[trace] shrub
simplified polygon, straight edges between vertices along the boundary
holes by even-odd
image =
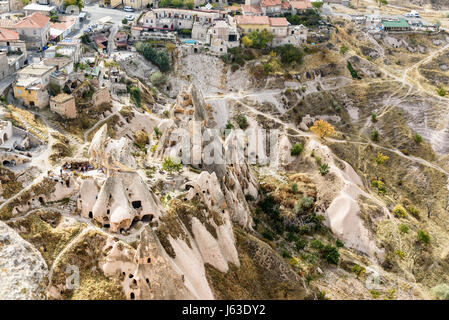
[[[420,136],[417,132],[414,136],[414,139],[417,144],[420,144],[423,140],[422,136]]]
[[[146,145],[149,141],[148,136],[143,130],[140,130],[136,132],[134,138],[134,143],[139,149],[144,150]]]
[[[364,274],[365,274],[366,270],[365,268],[357,264],[356,264],[351,267],[351,271],[358,277]]]
[[[300,155],[303,149],[303,145],[300,143],[296,143],[291,149],[291,155],[294,156]]]
[[[130,91],[130,96],[131,100],[135,103],[137,107],[141,108],[141,93],[139,88],[134,86],[131,86]]]
[[[344,247],[344,244],[341,240],[337,239],[336,241],[336,245],[339,249],[340,248]]]
[[[438,89],[437,87],[437,91],[436,89],[438,95],[442,97],[446,96],[447,94],[447,92],[444,88],[440,87]]]
[[[182,165],[178,159],[166,158],[165,158],[162,164],[162,170],[169,172],[179,171],[182,169]]]
[[[234,125],[232,123],[228,122],[226,125],[225,129],[227,130],[231,130],[234,129]]]
[[[295,242],[295,247],[297,251],[303,250],[306,246],[307,245],[307,241],[301,238],[299,239]]]
[[[374,130],[371,134],[371,138],[372,140],[377,142],[378,140],[379,142],[379,132],[376,130]]]
[[[440,300],[449,300],[449,285],[445,284],[441,284],[432,288],[431,291],[435,297],[436,298]]]
[[[372,122],[377,122],[377,115],[375,113],[371,113],[371,118]]]
[[[378,152],[378,154],[375,160],[377,164],[381,165],[385,163],[389,158],[389,157],[385,155],[380,152]]]
[[[239,126],[242,130],[245,130],[249,125],[246,116],[242,114],[239,114],[236,119],[236,121]]]
[[[337,248],[333,246],[329,245],[326,245],[321,251],[322,258],[323,258],[329,263],[337,265],[338,263],[339,257],[339,253]]]
[[[340,48],[340,54],[344,55],[349,49],[346,45],[342,45]]]
[[[419,220],[420,220],[420,211],[416,208],[412,206],[407,206],[407,211],[414,217]]]
[[[150,77],[150,80],[153,85],[158,87],[166,83],[167,79],[167,76],[162,73],[158,71],[153,73],[152,73]]]
[[[327,174],[329,172],[329,168],[330,168],[328,164],[324,163],[325,164],[320,165],[318,169],[319,173],[323,176]]]
[[[282,253],[282,257],[285,258],[292,258],[291,254],[286,250],[283,250]]]
[[[297,183],[293,183],[291,186],[291,190],[293,193],[297,193],[298,191],[298,187]]]
[[[256,199],[250,194],[245,194],[245,200],[248,201],[253,201]]]
[[[153,129],[156,136],[159,137],[160,137],[162,133],[161,132],[157,126],[156,125]]]
[[[394,207],[394,208],[392,212],[396,218],[405,218],[407,214],[406,210],[405,209],[402,205],[398,204]]]
[[[394,253],[396,255],[402,260],[405,258],[405,254],[404,252],[399,250],[395,250]]]
[[[373,298],[376,299],[380,296],[380,293],[377,291],[373,289],[371,290],[370,291],[370,292]]]
[[[324,248],[324,244],[319,240],[317,239],[315,239],[310,242],[310,247],[317,250],[322,250]]]
[[[378,194],[386,194],[386,189],[385,185],[382,181],[378,180],[374,180],[371,182],[371,186],[375,188],[377,188]]]
[[[129,21],[125,18],[123,19],[122,20],[122,24],[126,25],[128,22]]]
[[[313,197],[305,197],[301,199],[301,201],[295,204],[295,213],[305,213],[305,212],[313,207],[315,201]]]
[[[270,241],[273,241],[274,240],[274,236],[273,232],[270,231],[270,230],[266,230],[262,232],[262,236],[266,239]]]
[[[430,244],[430,237],[425,231],[421,230],[419,230],[417,235],[418,241],[422,243],[427,245]]]
[[[407,225],[403,224],[400,224],[398,228],[401,233],[408,233],[409,231],[409,227]]]
[[[347,63],[347,67],[350,72],[353,79],[361,79],[358,75],[356,71],[353,69],[352,65],[349,60]]]

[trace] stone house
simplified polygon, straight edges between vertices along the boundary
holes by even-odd
[[[192,29],[195,22],[211,24],[214,20],[226,18],[226,13],[213,10],[203,11],[205,10],[193,10],[169,8],[158,8],[150,11],[143,15],[139,23],[144,28],[152,30],[169,30]]]
[[[53,46],[49,48],[45,51],[45,58],[53,58],[58,55],[67,57],[71,58],[75,62],[79,62],[81,57],[81,44],[80,39],[66,38],[58,42],[57,46]]]
[[[33,77],[25,78],[19,79],[15,82],[13,86],[14,94],[15,98],[21,100],[24,104],[24,105],[32,107],[43,108],[47,106],[49,101],[49,95],[47,90],[43,87],[39,78]]]
[[[42,108],[48,105],[49,99],[47,88],[50,83],[50,75],[57,67],[40,64],[32,64],[22,69],[17,72],[18,79],[13,85],[14,96],[28,106],[34,106],[40,108]]]
[[[50,37],[50,19],[46,16],[36,12],[30,15],[25,17],[14,25],[15,28],[19,35],[21,40],[25,41],[27,48],[32,49],[40,49],[46,45]]]
[[[281,13],[282,1],[280,0],[261,0],[260,5],[262,11],[264,15],[272,16],[274,15],[278,15]]]
[[[294,14],[300,14],[307,10],[312,9],[313,7],[310,0],[295,0],[297,1],[292,1],[290,2],[291,8],[291,13]]]
[[[24,41],[20,40],[18,33],[13,30],[2,28],[0,28],[0,52],[5,52],[8,66],[8,71],[0,74],[0,79],[2,79],[6,76],[13,73],[23,67],[27,59],[27,53],[26,46]],[[3,69],[6,65],[2,56],[2,67],[2,71],[7,71]]]
[[[50,98],[50,109],[54,112],[65,118],[69,119],[73,119],[77,117],[77,112],[75,102],[75,98],[72,96],[65,93],[62,93]]]
[[[136,10],[141,10],[147,8],[147,6],[148,6],[153,4],[153,0],[123,0],[123,6],[127,6],[131,7]]]

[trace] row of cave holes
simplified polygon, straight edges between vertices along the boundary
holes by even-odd
[[[135,295],[132,291],[130,294],[130,299],[133,300],[135,299]],[[131,280],[134,276],[131,272],[128,277],[129,277]],[[148,278],[145,279],[145,280],[148,285],[149,285],[150,282]],[[137,283],[136,279],[133,279],[133,284],[136,285],[137,285]],[[148,258],[147,261],[147,263],[151,263],[151,258]],[[126,272],[121,273],[126,277]]]
[[[190,190],[190,189],[194,187],[191,185],[186,185],[186,191]],[[199,197],[199,193],[198,192],[194,195],[197,197]],[[183,199],[185,202],[189,200],[186,198]],[[225,212],[224,208],[222,211],[222,214],[226,213]],[[207,193],[208,194],[210,195],[210,192],[208,188]],[[207,192],[204,190],[201,192],[204,194]]]

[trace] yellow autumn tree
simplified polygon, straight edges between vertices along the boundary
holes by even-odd
[[[388,159],[389,161],[389,157],[380,152],[378,152],[378,154],[375,160],[377,164],[381,165],[385,163]]]
[[[244,36],[242,39],[242,44],[247,48],[249,48],[253,46],[253,42],[248,36]]]
[[[324,120],[320,119],[315,121],[313,125],[310,129],[313,133],[319,136],[320,138],[329,137],[333,135],[335,131],[334,127],[330,124]]]

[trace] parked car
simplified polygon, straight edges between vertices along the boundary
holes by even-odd
[[[132,7],[128,6],[124,6],[124,11],[129,12],[134,12],[134,9]]]
[[[124,17],[126,18],[125,19],[129,21],[133,21],[135,17],[132,15],[128,15]]]

